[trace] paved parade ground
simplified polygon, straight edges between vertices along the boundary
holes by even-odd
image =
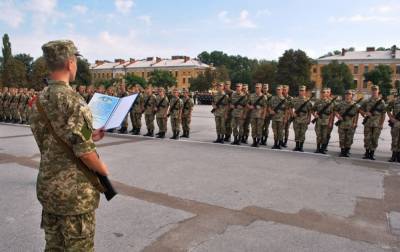
[[[385,162],[390,156],[390,133],[386,123],[376,152],[377,161],[362,160],[363,148],[362,126],[358,126],[351,159],[338,158],[338,145],[337,128],[334,129],[328,155],[314,154],[315,134],[311,125],[308,132],[305,147],[306,153],[293,152],[293,132],[291,132],[288,150],[279,151],[271,150],[272,136],[271,132],[267,147],[253,148],[248,145],[237,146],[210,143],[215,139],[214,122],[209,106],[196,106],[193,116],[191,140],[162,140],[137,136],[109,134],[98,145],[98,152],[109,166],[111,177],[119,195],[110,202],[105,201],[103,197],[97,213],[97,223],[95,245],[97,251],[194,251],[236,252],[249,251],[360,251],[400,251],[400,165]],[[44,235],[40,227],[41,208],[35,196],[35,185],[40,156],[30,129],[25,126],[0,124],[0,229],[0,251],[44,251]],[[142,134],[146,133],[142,126]]]

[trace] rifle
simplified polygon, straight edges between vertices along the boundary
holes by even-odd
[[[321,115],[325,113],[325,112],[333,103],[338,97],[337,95],[336,97],[335,97],[327,104],[319,111],[316,113],[319,115]],[[319,118],[314,118],[312,121],[313,124],[315,124]]]
[[[315,95],[315,93],[312,93],[311,97],[306,101],[301,104],[299,108],[295,110],[295,113],[296,115],[302,112],[304,112],[303,110],[306,105],[310,102],[311,102],[311,100]],[[290,118],[288,122],[289,124],[294,121],[295,118],[294,117],[290,117]]]
[[[184,102],[183,106],[183,110],[186,110],[187,109],[187,105],[190,99],[190,97]]]
[[[334,124],[339,127],[343,120],[343,118],[347,117],[345,116],[350,116],[349,114],[352,109],[359,103],[364,99],[361,98],[359,99],[353,104],[348,108],[345,110],[343,114],[341,114],[342,120],[339,120]]]
[[[143,108],[142,113],[145,111],[148,106],[149,102],[150,102],[151,96],[149,96],[146,100],[144,104],[144,110]],[[138,100],[137,98],[136,100]]]
[[[281,110],[281,108],[284,102],[286,102],[286,98],[282,99],[278,105],[274,108],[273,109],[274,112],[277,113],[278,113],[279,110]],[[272,119],[273,115],[269,115],[268,118],[268,119]]]
[[[242,100],[247,96],[245,95],[244,95],[240,97],[233,105],[236,110],[237,106],[240,106],[238,105],[242,102],[240,101],[244,101]]]
[[[371,114],[375,112],[376,111],[378,106],[382,103],[383,99],[381,99],[383,98],[379,99],[369,111],[370,114],[371,112]],[[365,125],[369,119],[369,116],[368,116],[364,117],[364,118],[362,122],[363,125]]]
[[[389,118],[388,123],[388,124],[392,129],[394,126],[394,122],[392,122]],[[400,120],[400,112],[398,112],[395,116],[395,120]]]
[[[225,94],[217,101],[216,105],[215,103],[216,108],[213,108],[211,111],[211,113],[214,113],[216,109],[218,109],[222,102],[226,96],[226,94]]]
[[[170,107],[170,110],[168,114],[167,113],[167,117],[171,117],[170,116],[171,111],[174,111],[176,108],[177,103],[179,102],[179,98],[177,98],[174,104],[172,104],[174,105]]]
[[[155,110],[153,114],[156,114],[157,112],[160,108],[161,107],[165,107],[163,106],[162,105],[163,101],[164,103],[165,98],[164,96],[156,106],[157,110],[156,112]]]
[[[258,106],[259,104],[259,103],[264,96],[265,95],[261,95],[254,103],[255,104],[251,104],[254,106]]]

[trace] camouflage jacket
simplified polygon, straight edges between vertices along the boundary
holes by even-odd
[[[231,105],[235,106],[232,110],[232,117],[242,117],[245,109],[245,107],[248,102],[247,95],[243,93],[239,94],[237,92],[233,92],[231,97],[230,102]]]
[[[156,101],[156,106],[157,110],[156,115],[157,118],[166,118],[169,105],[169,101],[166,95],[162,98],[159,96],[157,96]]]
[[[229,102],[229,98],[228,95],[223,92],[218,92],[214,94],[213,97],[212,105],[217,106],[218,101],[219,103],[219,105],[216,109],[215,107],[214,115],[217,117],[225,116],[226,112],[228,109]]]
[[[265,112],[265,110],[267,106],[267,100],[265,96],[266,95],[261,94],[259,97],[256,93],[252,93],[254,94],[251,94],[249,100],[249,104],[250,106],[254,106],[253,109],[250,109],[251,118],[264,118]]]
[[[194,102],[192,98],[188,97],[190,98],[185,98],[181,99],[183,100],[183,107],[182,116],[187,117],[191,114],[191,110],[192,111],[194,106]]]
[[[358,105],[354,106],[352,105],[356,102],[352,101],[350,103],[343,100],[339,103],[335,105],[335,111],[340,115],[342,116],[345,112],[348,109],[352,106],[354,107],[349,111],[347,116],[343,117],[343,119],[339,126],[341,128],[351,128],[353,124],[354,120],[358,113],[359,107]]]
[[[37,196],[45,212],[61,215],[75,215],[90,212],[97,208],[99,203],[99,193],[77,166],[75,162],[66,154],[63,148],[55,139],[47,128],[45,123],[38,111],[35,104],[30,118],[32,131],[41,154],[41,158],[37,182]],[[41,93],[38,98],[44,109],[56,133],[70,146],[77,157],[96,150],[95,145],[92,139],[92,115],[88,106],[81,96],[70,87],[67,83],[59,81],[50,81],[48,86]]]
[[[385,102],[382,100],[379,105],[376,109],[372,114],[372,115],[368,120],[364,126],[367,127],[381,127],[381,118],[385,116],[386,108]],[[364,111],[365,112],[370,112],[371,108],[373,108],[376,102],[378,102],[381,98],[374,99],[372,97],[367,100],[361,105],[360,110]]]
[[[396,98],[390,102],[389,103],[387,107],[387,112],[391,112],[394,118],[398,113],[400,116],[400,97],[398,97]],[[400,119],[396,119],[396,121],[394,121],[394,127],[396,128],[400,128]]]
[[[144,108],[143,109],[144,101],[144,95],[142,93],[138,93],[137,97],[130,111],[132,113],[136,113],[140,114],[142,113]]]
[[[181,99],[180,98],[172,97],[170,103],[170,109],[169,114],[170,112],[170,118],[178,118],[181,114],[182,109],[183,107],[183,103]]]
[[[319,118],[317,122],[318,123],[321,125],[325,126],[329,124],[329,120],[331,116],[334,111],[335,103],[332,103],[325,111],[324,113],[320,114],[318,114]],[[313,107],[313,111],[316,113],[317,113],[323,109],[327,104],[331,102],[331,99],[320,99],[316,101]]]
[[[144,98],[144,103],[143,107],[145,115],[151,115],[155,112],[154,111],[156,104],[156,97],[155,95],[151,95],[151,96],[146,95]]]
[[[299,109],[302,105],[303,107],[302,110],[300,110],[294,118],[294,122],[297,123],[304,124],[308,124],[309,119],[311,111],[312,111],[312,105],[309,101],[304,107],[303,104],[308,101],[308,98],[299,96],[294,98],[293,98],[291,102],[291,108],[293,108],[293,112],[297,112],[295,111]]]
[[[276,96],[272,96],[269,101],[268,105],[270,109],[274,111],[281,102],[283,101],[283,103],[278,111],[275,111],[275,115],[272,116],[272,120],[275,121],[283,121],[285,116],[285,111],[288,109],[289,105],[289,104],[286,99],[282,96],[283,97]]]

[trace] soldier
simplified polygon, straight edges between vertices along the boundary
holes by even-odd
[[[4,107],[5,101],[8,91],[7,87],[3,87],[1,90],[0,95],[0,122],[3,122],[4,120]]]
[[[84,85],[80,85],[78,88],[78,92],[82,97],[85,101],[87,101],[88,95],[86,92],[86,86]]]
[[[106,95],[111,96],[115,96],[115,90],[113,86],[111,85],[109,85],[106,90]]]
[[[99,85],[96,90],[97,93],[104,94],[106,93],[105,86],[103,85]]]
[[[396,89],[394,93],[393,91],[393,98],[389,103],[387,108],[387,112],[389,119],[389,126],[391,127],[392,145],[391,143],[392,157],[387,161],[392,162],[400,162],[400,96],[397,95],[397,91]]]
[[[260,142],[260,145],[262,145],[266,146],[269,133],[269,126],[271,121],[271,117],[269,116],[269,112],[267,107],[266,109],[266,113],[265,113],[263,126],[262,135]],[[263,93],[266,98],[268,104],[269,101],[272,96],[268,91],[269,89],[269,84],[263,84]]]
[[[123,121],[121,125],[121,129],[120,127],[119,132],[121,134],[127,134],[128,132],[128,116],[127,114]],[[129,96],[129,94],[126,90],[126,85],[123,83],[122,82],[119,86],[119,88],[118,97],[121,98],[128,96]],[[87,98],[87,95],[86,96]]]
[[[144,98],[143,112],[145,115],[145,120],[147,129],[147,133],[144,136],[154,137],[154,123],[155,115],[154,115],[156,103],[156,98],[154,94],[153,93],[153,89],[151,86],[147,86],[145,92],[146,94]]]
[[[250,131],[251,115],[250,111],[247,106],[246,106],[243,111],[244,116],[243,129],[243,135],[241,141],[241,143],[243,143],[247,144],[248,142],[248,138]],[[246,96],[246,100],[249,101],[250,95],[248,87],[248,84],[243,84],[243,92]]]
[[[265,115],[267,106],[267,100],[266,96],[262,93],[262,84],[258,82],[255,86],[256,90],[255,93],[250,95],[248,107],[250,111],[251,121],[251,125],[253,142],[252,147],[259,147],[259,144],[261,139],[264,122]]]
[[[283,87],[280,85],[276,87],[276,95],[271,98],[268,105],[269,109],[269,114],[272,120],[272,128],[274,135],[274,144],[272,149],[281,149],[281,146],[283,146],[283,142],[284,126],[287,120],[288,106],[289,105],[282,93]]]
[[[21,98],[23,89],[21,87],[20,89],[16,88],[15,89],[15,95],[13,100],[11,104],[11,111],[12,123],[19,123],[20,121],[20,117],[19,110],[18,110],[20,98]]]
[[[87,88],[87,97],[86,101],[89,105],[89,103],[92,98],[94,94],[95,90],[93,85],[89,85]]]
[[[223,83],[217,83],[217,92],[213,94],[212,102],[212,106],[213,108],[211,112],[214,114],[216,127],[217,139],[213,142],[216,143],[224,143],[224,134],[226,134],[225,124],[225,120],[227,117],[229,103],[229,99],[228,95],[224,93],[224,87]]]
[[[291,108],[292,106],[291,113],[291,117],[293,121],[293,130],[294,128],[296,146],[292,151],[297,151],[304,152],[303,147],[305,139],[305,135],[307,130],[310,123],[312,108],[312,104],[306,96],[306,86],[302,85],[303,86],[299,86],[299,97],[293,98]]]
[[[329,128],[332,127],[334,119],[334,105],[330,98],[330,89],[325,87],[322,91],[321,99],[316,101],[313,107],[313,116],[315,117],[314,122],[316,122],[315,129],[316,134],[317,138],[317,147],[315,153],[326,154],[326,149],[328,144],[328,140]]]
[[[23,92],[21,95],[20,101],[18,107],[19,112],[20,116],[20,122],[21,124],[25,124],[27,120],[27,116],[26,111],[27,104],[29,99],[28,92],[27,88],[25,88],[24,87]]]
[[[167,115],[169,104],[169,100],[166,96],[165,93],[165,89],[161,87],[162,88],[158,88],[158,95],[156,99],[156,105],[155,109],[156,113],[156,119],[159,130],[160,131],[156,134],[158,138],[164,138],[167,131],[167,122],[168,118]]]
[[[358,112],[359,108],[353,100],[353,93],[350,89],[345,92],[345,99],[339,103],[335,105],[335,114],[338,120],[336,124],[338,126],[339,140],[341,150],[340,157],[349,157],[350,151],[358,121]]]
[[[133,135],[140,135],[141,125],[142,112],[144,109],[144,97],[142,94],[140,85],[133,85],[130,90],[132,94],[137,94],[137,97],[131,108],[130,113],[130,118],[132,126],[132,130],[129,132]]]
[[[289,130],[291,122],[292,122],[291,117],[291,113],[288,113],[288,118],[284,126],[284,138],[282,147],[287,148],[287,144],[289,135]],[[290,105],[292,102],[293,97],[289,95],[289,86],[287,85],[283,85],[282,94],[284,96],[287,101],[289,106],[286,108],[289,110],[291,110]]]
[[[232,129],[231,123],[232,119],[231,109],[228,106],[228,110],[225,122],[225,134],[224,141],[229,142],[231,141]],[[231,81],[226,81],[224,85],[224,91],[230,100],[233,92],[231,89]]]
[[[374,84],[371,88],[371,97],[362,104],[360,109],[360,113],[364,118],[363,122],[364,126],[364,147],[366,150],[363,159],[375,160],[374,153],[378,145],[378,142],[385,118],[385,103],[379,95],[379,87]]]
[[[328,129],[327,143],[325,148],[325,152],[327,152],[327,148],[329,144],[331,136],[331,133],[333,129],[333,122],[331,125],[327,125],[329,126]],[[329,90],[329,94],[328,96],[330,100],[331,98],[331,100],[335,98],[332,96],[332,92],[330,88],[327,90]],[[336,101],[335,100],[333,104],[334,106],[336,105]]]
[[[230,107],[232,110],[232,122],[231,124],[233,132],[234,138],[234,142],[233,140],[232,145],[240,145],[241,139],[243,138],[244,132],[244,121],[245,117],[244,110],[247,104],[248,103],[246,94],[242,92],[242,84],[237,82],[236,87],[236,91],[232,93],[232,96],[230,102]]]
[[[173,139],[175,140],[179,139],[180,126],[182,117],[183,101],[179,98],[180,94],[178,88],[174,88],[173,92],[173,96],[170,103],[169,112],[171,127],[173,132],[173,136],[169,139]]]
[[[37,197],[43,207],[41,224],[41,228],[44,229],[46,242],[45,251],[94,251],[95,217],[95,212],[99,204],[99,192],[82,170],[78,166],[74,159],[69,156],[61,142],[70,147],[73,154],[91,169],[105,176],[108,176],[108,167],[98,158],[94,142],[103,139],[104,132],[100,130],[93,131],[92,122],[92,115],[88,106],[81,96],[72,89],[68,82],[75,80],[77,65],[77,50],[71,41],[64,40],[62,41],[52,41],[42,46],[45,62],[50,71],[50,78],[49,85],[41,93],[36,102],[31,118],[31,128],[41,154],[41,159],[37,181]],[[56,133],[59,140],[55,137]]]
[[[183,101],[182,120],[182,126],[183,134],[180,136],[184,138],[189,138],[190,136],[190,128],[192,113],[194,105],[194,101],[193,100],[189,95],[189,91],[186,89],[184,90],[183,91]]]

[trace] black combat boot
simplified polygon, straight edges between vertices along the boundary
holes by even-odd
[[[159,131],[159,132],[154,135],[157,137],[163,132],[161,132]]]
[[[149,138],[150,137],[154,137],[154,130],[150,130]]]
[[[176,131],[175,135],[176,133],[176,137],[175,140],[179,140],[180,138],[179,133],[180,135],[180,131],[178,131],[180,130]]]
[[[389,162],[396,162],[397,160],[398,152],[394,152],[393,150],[391,158],[387,161]]]
[[[350,157],[350,148],[345,148],[344,155],[344,157]]]
[[[317,147],[315,152],[313,153],[320,153],[321,149],[321,145],[319,144],[317,144]]]
[[[220,143],[220,134],[217,134],[217,138],[214,142],[213,140],[213,143]]]
[[[253,137],[253,142],[251,146],[252,147],[258,147],[257,140],[257,139]]]
[[[241,136],[240,137],[240,143],[245,143],[245,136],[243,135]]]
[[[320,149],[320,153],[323,154],[328,154],[326,152],[326,148],[327,144],[322,144]]]
[[[279,141],[279,145],[280,149],[279,147],[280,150],[282,146],[283,147],[285,148],[284,145],[284,141],[282,140]]]
[[[173,131],[173,136],[169,138],[172,139],[176,139],[176,131]]]
[[[190,138],[190,131],[187,131],[186,134],[186,138]]]
[[[275,140],[274,142],[274,146],[273,144],[272,149],[281,149],[281,146],[277,143],[279,142]]]
[[[224,134],[221,134],[220,138],[220,142],[218,143],[224,144]]]
[[[118,133],[123,134],[127,134],[127,128],[125,127],[121,127],[119,131],[118,132]]]
[[[248,138],[249,136],[248,135],[244,135],[244,143],[247,144],[248,144]]]
[[[300,147],[300,142],[296,141],[296,147],[292,150],[295,151],[299,151]]]
[[[397,152],[397,162],[400,162],[400,152]]]
[[[287,148],[287,146],[288,138],[285,138],[283,142],[282,140],[281,146],[285,148]]]
[[[264,145],[265,146],[266,145],[266,141],[264,136],[262,136],[260,141],[260,145]]]
[[[345,149],[343,148],[341,148],[341,152],[339,156],[340,157],[345,157]]]
[[[297,151],[302,152],[304,152],[303,146],[304,144],[304,142],[299,142],[299,150]]]
[[[186,136],[186,131],[184,129],[183,132],[181,136],[179,137],[181,138],[185,138]]]
[[[371,160],[375,160],[374,152],[376,151],[372,150],[371,149],[369,159]]]
[[[231,141],[231,135],[225,135],[224,141],[229,142]]]
[[[156,134],[156,138],[160,138],[160,139],[164,138],[165,134],[164,132],[158,132],[160,133]]]
[[[370,150],[368,149],[366,149],[366,151],[362,159],[369,159],[370,157]]]

